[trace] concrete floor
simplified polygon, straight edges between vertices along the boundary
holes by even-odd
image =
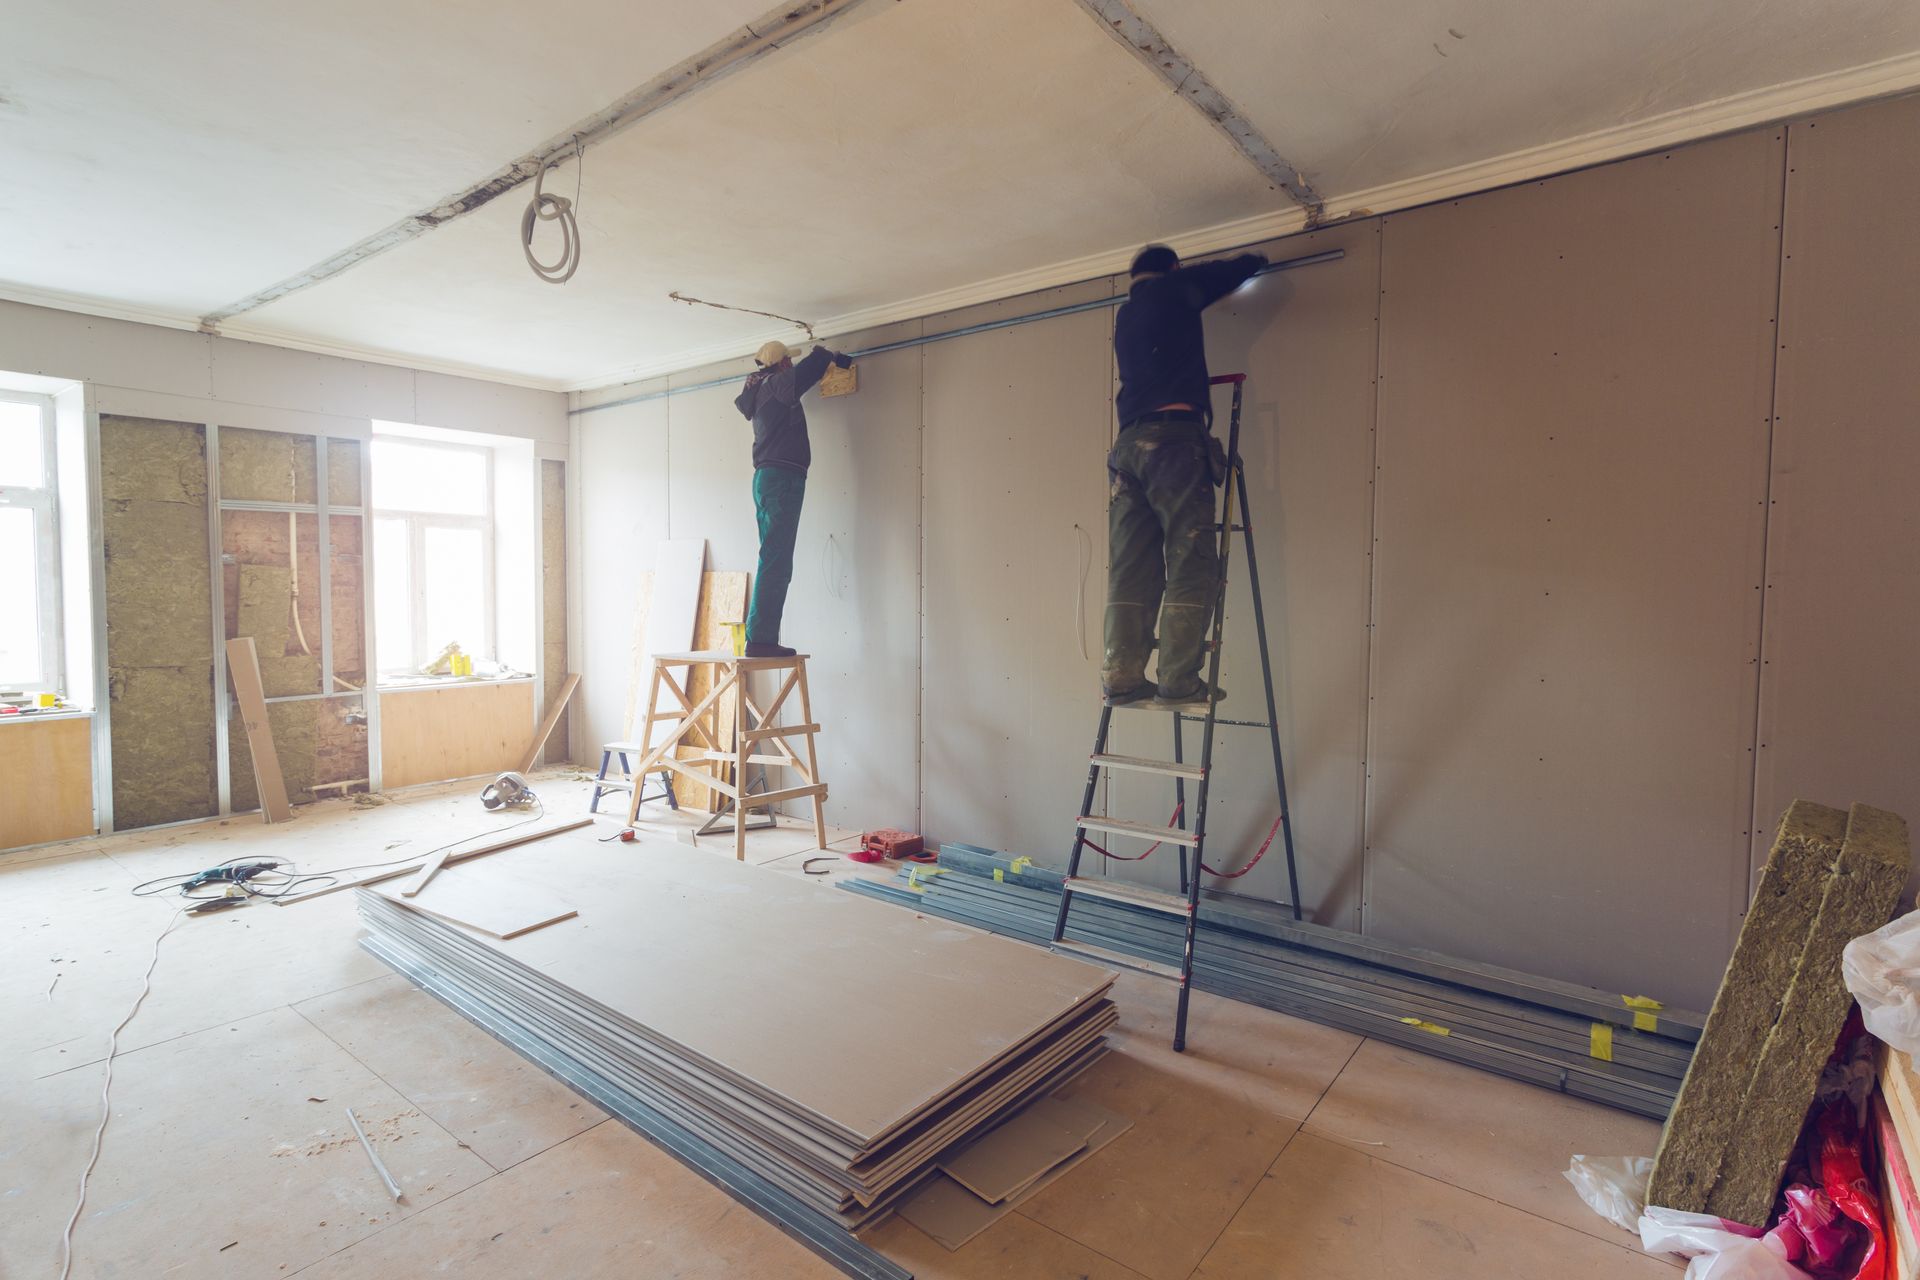
[[[208,1277],[566,1277],[828,1277],[837,1273],[773,1228],[361,952],[350,892],[311,902],[184,919],[162,943],[150,996],[119,1040],[111,1123],[76,1234],[74,1276],[102,1280]],[[1589,1212],[1559,1175],[1573,1153],[1650,1154],[1658,1132],[1651,1122],[1248,1006],[1196,994],[1186,1055],[1166,1047],[1172,990],[1158,980],[1122,975],[1116,1050],[1071,1087],[1132,1118],[1131,1132],[955,1253],[896,1219],[870,1233],[870,1242],[920,1276],[1122,1280],[1434,1277],[1672,1278],[1675,1261],[1641,1255],[1634,1239]],[[0,1277],[57,1275],[59,1242],[97,1119],[108,1032],[128,1007],[176,898],[135,899],[134,884],[246,854],[290,857],[313,869],[391,858],[497,824],[478,807],[474,783],[413,790],[372,808],[338,800],[299,809],[294,823],[270,829],[251,816],[0,855],[0,1110]],[[799,827],[751,836],[749,858],[796,874],[811,831]],[[352,1105],[408,1194],[402,1206],[389,1201],[344,1120]],[[574,769],[535,776],[553,815],[585,814],[587,789]],[[892,982],[884,955],[865,973],[821,974],[822,982]],[[670,839],[694,820],[663,817],[646,828]],[[868,873],[842,859],[834,874]]]

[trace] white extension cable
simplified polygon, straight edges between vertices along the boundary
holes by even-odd
[[[184,918],[186,911],[176,910],[165,928],[156,936],[148,965],[143,977],[141,990],[126,1014],[114,1028],[110,1035],[101,1096],[101,1118],[94,1134],[91,1153],[80,1175],[77,1200],[62,1235],[62,1263],[59,1275],[60,1280],[67,1280],[71,1273],[73,1232],[85,1205],[88,1181],[100,1155],[104,1133],[110,1117],[110,1093],[119,1033],[134,1019],[151,988],[151,981],[162,941]]]
[[[525,260],[539,278],[550,283],[561,284],[570,279],[578,268],[581,252],[581,243],[577,220],[580,191],[580,177],[583,172],[584,156],[576,138],[576,196],[572,199],[545,194],[543,189],[544,177],[552,166],[544,166],[536,179],[535,191],[521,219],[521,235]],[[548,220],[558,224],[562,240],[560,257],[552,264],[543,263],[534,255],[533,239],[537,223]]]

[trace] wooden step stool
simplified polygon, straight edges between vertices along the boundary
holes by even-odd
[[[649,749],[633,772],[636,779],[662,767],[684,774],[732,801],[736,859],[744,860],[747,811],[801,798],[812,798],[817,847],[826,848],[824,801],[828,788],[819,779],[814,737],[821,726],[812,722],[806,672],[807,655],[779,658],[748,658],[719,650],[656,655],[645,720],[637,737],[652,742],[654,724],[672,724],[672,733]],[[802,778],[802,786],[749,793],[746,788],[746,766],[756,764],[791,768]],[[772,699],[762,708],[752,695],[747,677],[760,671],[785,672]],[[703,665],[713,667],[711,688],[697,704],[687,695],[692,668]],[[786,701],[797,689],[802,722],[785,726],[777,720]],[[722,731],[720,704],[728,691],[736,692],[731,735]],[[679,760],[674,749],[685,746],[701,752],[696,759]],[[804,759],[785,741],[792,736],[805,738]],[[629,803],[628,823],[637,821],[638,789]],[[663,692],[671,697],[675,709],[662,710]],[[760,748],[770,743],[772,754]]]

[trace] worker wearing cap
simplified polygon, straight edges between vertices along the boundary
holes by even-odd
[[[776,340],[765,343],[755,355],[757,365],[734,404],[753,425],[753,489],[760,540],[759,560],[747,621],[745,655],[749,657],[792,657],[796,651],[779,643],[780,627],[792,571],[794,549],[811,455],[805,414],[800,402],[802,395],[820,381],[830,362],[845,368],[852,364],[848,356],[818,346],[796,363],[786,345]]]
[[[1209,696],[1199,672],[1219,582],[1214,486],[1224,481],[1225,459],[1211,433],[1210,393],[1201,312],[1267,265],[1258,253],[1183,267],[1172,248],[1151,244],[1132,260],[1129,295],[1116,314],[1114,342],[1120,386],[1116,404],[1120,431],[1109,457],[1109,580],[1102,679],[1106,699],[1115,704],[1154,699],[1158,705],[1204,704]],[[1158,683],[1144,678],[1158,618]]]

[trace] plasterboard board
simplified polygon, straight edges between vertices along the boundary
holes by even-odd
[[[571,881],[595,884],[592,901],[581,903],[580,927],[481,942],[604,1008],[616,1009],[663,1040],[690,1047],[854,1141],[871,1144],[911,1121],[932,1100],[966,1084],[1010,1046],[1018,1045],[1105,990],[1112,975],[1090,966],[953,926],[665,842],[603,849],[590,837],[560,837],[493,857],[534,878],[562,869]],[[928,975],[949,975],[936,1000],[924,982],[851,991],[818,979],[856,955],[886,954]],[[846,1072],[849,1059],[888,1062],[885,1070]],[[681,981],[657,981],[670,971]]]
[[[1920,811],[1920,777],[1913,768],[1915,723],[1920,723],[1920,672],[1910,641],[1920,626],[1920,577],[1913,572],[1914,548],[1920,545],[1920,435],[1915,434],[1913,405],[1920,402],[1920,364],[1913,359],[1914,335],[1920,328],[1920,299],[1912,287],[1920,261],[1908,214],[1920,196],[1920,98],[1905,98],[1829,115],[1790,127],[1781,287],[1781,327],[1769,518],[1766,606],[1751,866],[1764,865],[1771,826],[1797,795],[1831,796],[1913,814]]]
[[[404,901],[410,908],[502,938],[509,938],[578,915],[575,907],[539,883],[483,862],[474,865],[442,869],[412,897],[403,897],[400,881],[391,882],[372,890],[396,901]]]
[[[1697,1008],[1712,996],[1744,904],[1773,314],[1783,141],[1775,131],[1752,133],[1385,219],[1366,931],[1390,939],[1626,992],[1652,985]],[[1645,906],[1648,893],[1688,905],[1685,929]]]
[[[655,554],[655,564],[644,633],[636,635],[638,667],[648,682],[652,679],[652,655],[682,651],[692,642],[706,548],[704,538],[669,539],[660,543]],[[650,746],[670,734],[669,726],[656,724],[647,739]],[[675,709],[669,701],[659,707],[660,712]],[[642,693],[639,705],[644,710],[646,695]]]

